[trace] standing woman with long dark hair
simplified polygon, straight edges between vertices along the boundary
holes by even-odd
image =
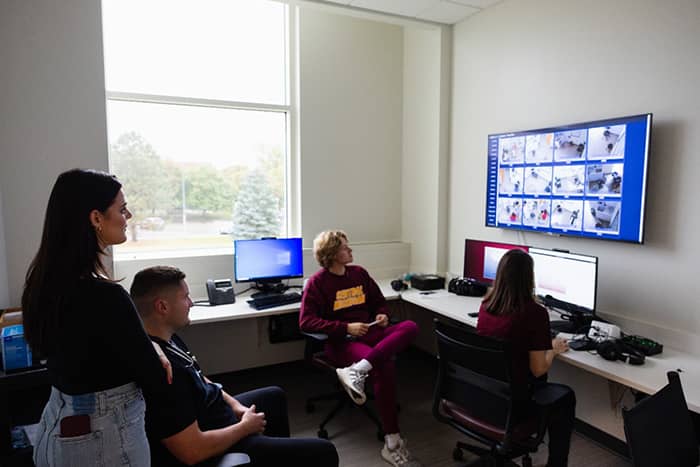
[[[119,181],[113,176],[98,171],[75,169],[61,174],[53,187],[47,207],[40,247],[28,270],[22,300],[25,335],[34,352],[46,359],[52,390],[41,419],[33,458],[37,466],[150,466],[150,453],[144,427],[145,404],[140,387],[147,387],[155,394],[161,394],[172,374],[166,358],[159,355],[146,334],[129,295],[120,285],[109,279],[102,260],[106,247],[125,242],[127,221],[131,217]]]
[[[576,400],[573,390],[565,385],[546,382],[545,377],[556,355],[568,350],[568,344],[562,339],[551,339],[549,317],[547,310],[536,302],[533,295],[535,287],[533,261],[529,254],[519,249],[513,249],[505,253],[499,263],[494,284],[483,301],[478,314],[477,333],[509,341],[512,349],[512,382],[530,394],[533,408],[548,413],[549,454],[547,467],[563,467],[567,466],[571,435],[573,430]]]

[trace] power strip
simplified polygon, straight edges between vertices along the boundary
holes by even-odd
[[[614,339],[619,339],[621,336],[621,331],[619,327],[610,323],[605,323],[598,321],[593,320],[591,323],[588,335],[589,338],[597,342],[601,342],[605,340]]]

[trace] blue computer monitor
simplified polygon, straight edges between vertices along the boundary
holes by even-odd
[[[303,277],[303,254],[301,238],[262,238],[264,239],[241,240],[234,240],[234,276],[236,282],[255,282],[262,285],[279,282],[283,279]]]

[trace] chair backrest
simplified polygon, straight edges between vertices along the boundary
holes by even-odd
[[[678,372],[667,372],[669,383],[656,393],[644,399],[630,409],[623,409],[624,430],[634,467],[650,467],[654,466],[675,467],[696,467],[699,462],[698,444],[692,421],[683,392]]]
[[[436,320],[435,325],[439,356],[439,374],[435,389],[433,409],[435,416],[443,421],[457,423],[468,429],[475,429],[481,436],[501,442],[509,437],[517,421],[514,408],[525,396],[514,392],[511,382],[511,368],[512,364],[510,347],[507,342],[480,335],[463,328],[458,328]],[[458,407],[461,422],[441,415],[446,407]]]

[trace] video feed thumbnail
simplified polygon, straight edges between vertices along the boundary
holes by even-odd
[[[532,135],[526,136],[526,140],[525,159],[527,163],[532,163],[551,162],[553,158],[554,144],[554,134],[552,133]]]
[[[564,166],[555,166],[553,173],[553,184],[552,193],[558,195],[580,195],[584,193],[585,167],[584,165],[568,165]]]
[[[586,191],[588,195],[607,196],[620,196],[622,187],[623,171],[624,163],[617,163],[615,164],[591,164],[586,167]]]
[[[500,194],[518,194],[522,193],[523,185],[523,167],[512,167],[510,168],[500,168],[498,174],[498,185]]]
[[[552,166],[547,166],[545,167],[526,167],[524,170],[524,193],[529,194],[550,194],[552,190]]]
[[[625,147],[626,125],[616,125],[589,129],[588,141],[589,145],[588,154],[588,159],[598,159],[619,158],[624,157]]]
[[[620,208],[621,201],[595,200],[589,200],[585,202],[585,213],[584,230],[591,231],[609,233],[619,233]]]
[[[518,137],[504,138],[499,139],[499,147],[498,149],[500,162],[503,164],[512,164],[523,163],[524,159],[525,143],[525,139],[522,135]]]
[[[552,200],[551,227],[570,230],[581,230],[582,226],[582,220],[583,200]]]
[[[587,129],[582,129],[578,130],[570,130],[554,133],[554,161],[566,161],[583,160],[586,156],[586,149]]]
[[[523,199],[523,224],[528,226],[537,227],[549,227],[551,219],[551,201],[548,199]]]
[[[506,224],[521,224],[522,210],[522,200],[519,198],[499,198],[498,203],[497,212],[498,222]]]

